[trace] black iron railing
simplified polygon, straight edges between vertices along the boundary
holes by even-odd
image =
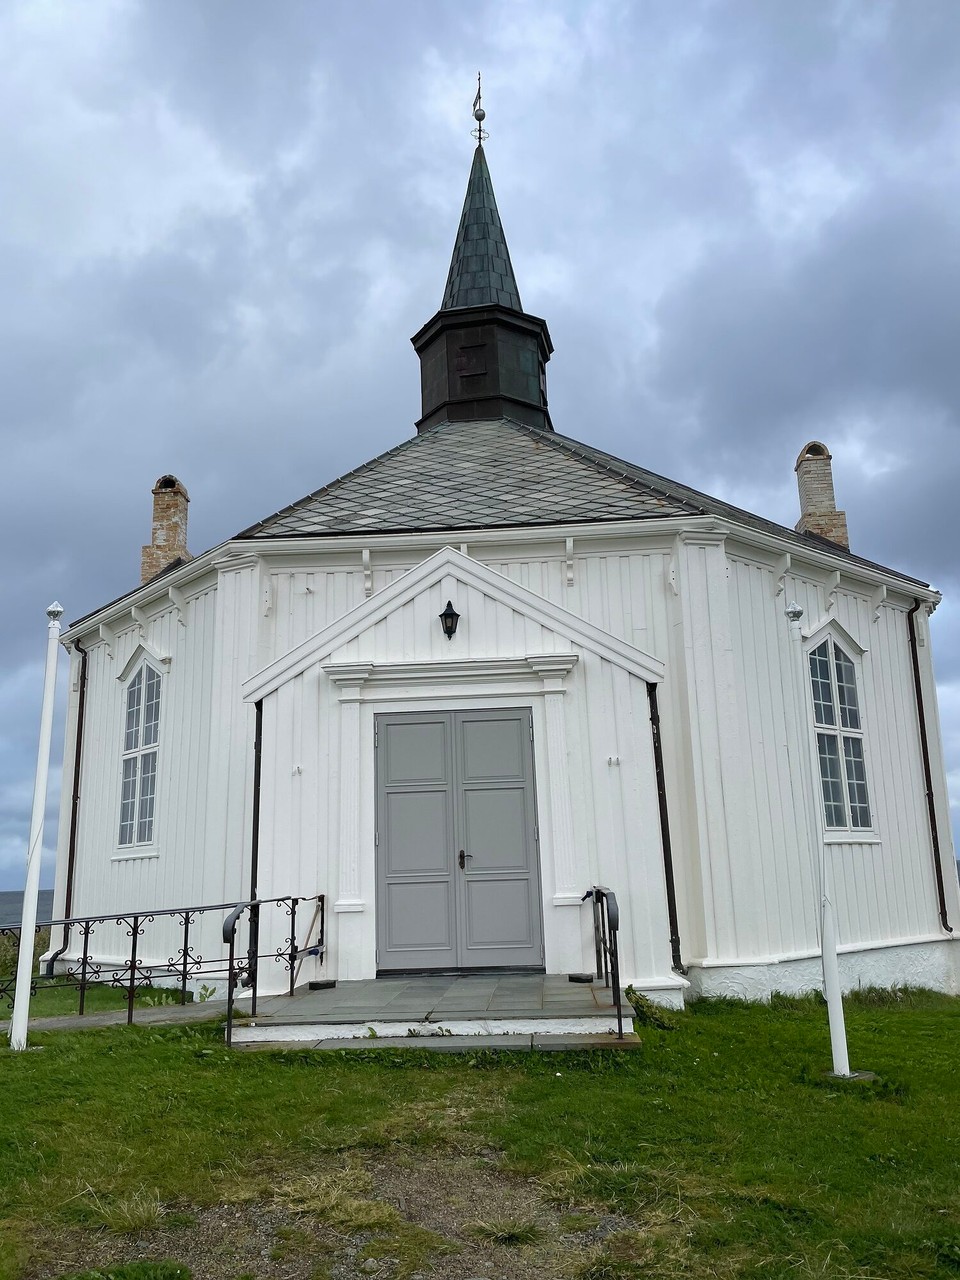
[[[253,986],[255,995],[259,960],[271,959],[288,967],[291,992],[299,964],[308,955],[324,958],[324,896],[310,897],[286,897],[259,900],[256,904],[234,902],[60,919],[36,923],[35,935],[49,929],[53,951],[30,981],[32,996],[46,988],[78,990],[78,1015],[86,1013],[87,996],[94,986],[109,986],[126,992],[127,1024],[133,1023],[137,997],[154,986],[174,1003],[187,1004],[193,986],[226,980],[229,1003],[237,983]],[[284,911],[291,923],[280,945],[264,955],[259,952],[260,915],[263,907]],[[220,921],[226,911],[233,922],[230,945],[225,955],[213,919],[204,941],[214,943],[214,954],[200,952],[197,937],[200,918],[210,914]],[[257,908],[247,951],[238,963],[235,956],[236,922],[252,904]],[[0,1009],[13,1006],[16,982],[15,975],[0,975]],[[297,912],[305,906],[313,907],[304,944],[297,942]],[[22,945],[20,925],[0,926],[0,937],[13,937]],[[151,926],[161,934],[159,943]]]
[[[226,1044],[231,1045],[237,986],[249,989],[251,994],[250,1017],[255,1016],[257,1011],[259,960],[272,958],[276,962],[285,964],[288,970],[287,994],[293,995],[300,963],[309,956],[318,957],[322,965],[325,952],[325,901],[324,894],[308,898],[258,899],[235,904],[223,924],[222,935],[228,950],[228,974]],[[271,952],[260,953],[260,929],[262,908],[285,903],[290,920],[289,933],[282,945]],[[301,946],[296,942],[298,905],[315,903],[312,919],[306,929],[306,942]],[[245,914],[248,926],[248,945],[243,958],[237,958],[237,930]]]
[[[618,1039],[623,1039],[623,1021],[620,982],[618,941],[619,923],[619,906],[614,892],[602,886],[592,886],[583,896],[582,901],[591,900],[596,958],[596,970],[598,978],[602,975],[606,987],[612,987],[612,997],[617,1016]]]

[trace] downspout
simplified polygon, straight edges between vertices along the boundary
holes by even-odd
[[[250,889],[250,900],[255,901],[258,895],[258,868],[259,854],[261,775],[263,704],[260,700],[255,703],[254,766],[253,779],[251,854]]]
[[[650,715],[659,811],[663,860],[673,969],[684,976],[688,971],[682,961],[674,872],[668,810],[667,806],[657,689],[656,683],[648,681],[647,686]]]
[[[77,728],[76,735],[68,846],[68,854],[63,916],[66,920],[71,917],[78,834],[80,787],[87,683],[88,651],[84,650],[78,640],[73,640],[73,646],[80,655],[80,667],[78,679]],[[70,925],[64,924],[61,947],[48,958],[45,964],[46,976],[53,976],[55,963],[66,951],[69,945]]]
[[[252,988],[251,1015],[255,1017],[257,1010],[257,969],[259,958],[259,935],[260,909],[258,903],[261,773],[263,704],[261,699],[255,703],[254,761],[253,782],[250,880],[250,905],[247,973],[241,985]]]
[[[920,598],[915,598],[915,603],[907,613],[908,628],[913,674],[927,806],[931,837],[939,908],[939,916],[942,927],[947,933],[953,933],[953,929],[948,920],[936,809],[920,668],[915,617],[922,605]]]

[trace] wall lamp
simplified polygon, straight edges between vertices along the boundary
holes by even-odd
[[[454,608],[452,601],[448,600],[447,604],[443,612],[439,616],[443,631],[448,640],[452,640],[456,632],[460,616]]]

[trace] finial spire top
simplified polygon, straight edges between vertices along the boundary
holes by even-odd
[[[481,75],[478,71],[478,86],[472,109],[473,117],[477,123],[476,128],[471,131],[472,136],[477,139],[478,145],[482,146],[482,142],[487,139],[489,135],[483,127],[483,122],[485,118],[486,114],[481,104]]]

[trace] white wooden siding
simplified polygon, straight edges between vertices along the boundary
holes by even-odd
[[[793,727],[791,665],[796,659],[784,613],[785,603],[795,599],[804,609],[803,625],[808,631],[831,616],[868,651],[857,662],[869,788],[875,831],[861,839],[841,840],[827,831],[825,849],[834,884],[840,945],[933,937],[939,933],[905,607],[886,602],[873,622],[874,607],[867,595],[842,586],[831,595],[822,577],[788,573],[783,593],[776,595],[777,577],[773,567],[730,556],[730,591],[746,776],[749,781],[749,841],[760,857],[742,859],[744,870],[751,862],[759,871],[756,885],[763,912],[755,936],[755,956],[797,956],[817,950],[815,867],[817,852],[805,848],[802,805],[810,799],[798,790],[797,750],[813,751],[812,712],[804,725],[806,740],[798,743]],[[740,953],[745,959],[751,953],[742,940]],[[819,792],[813,801],[820,814]],[[806,666],[802,675],[806,695]]]
[[[827,572],[793,566],[779,596],[774,558],[726,553],[720,542],[672,546],[659,538],[646,546],[575,549],[570,583],[564,543],[470,545],[470,554],[498,572],[662,660],[667,668],[658,696],[684,958],[728,959],[805,954],[817,946],[813,861],[798,835],[803,829],[796,754],[812,745],[793,734],[788,674],[795,658],[783,609],[792,598],[803,606],[805,626],[831,614],[868,649],[860,665],[870,789],[880,843],[829,844],[843,944],[937,936],[936,906],[903,600],[888,599],[875,622],[869,596],[844,584],[831,597]],[[112,660],[92,633],[83,640],[91,651],[74,912],[236,899],[249,890],[254,711],[240,697],[241,681],[365,600],[364,566],[325,543],[310,560],[223,565],[218,582],[189,600],[183,626],[171,607],[151,613],[144,640],[173,661],[165,674],[156,857],[116,859],[123,690],[115,677],[141,637],[133,624],[118,633]],[[632,921],[635,964],[661,966],[666,925],[642,905],[662,893],[658,817],[649,804],[649,713],[644,683],[585,653],[565,704],[575,827],[592,876],[613,886]],[[327,783],[341,770],[339,702],[323,674],[313,670],[284,686],[265,720],[263,767],[264,894],[338,892],[325,859],[340,841],[339,789]],[[456,654],[475,658],[570,648],[551,628],[472,588],[462,593],[452,584],[411,601],[344,648],[339,657],[384,662],[446,659],[452,653],[435,617],[450,596],[461,615]],[[373,556],[370,585],[376,593],[429,554],[429,548]],[[544,768],[543,718],[537,719],[537,769]],[[550,838],[550,811],[540,795],[541,830]],[[61,860],[65,859],[69,804],[61,818]],[[331,942],[345,921],[329,914]],[[958,914],[957,891],[948,879],[951,911]],[[929,682],[929,648],[920,655]]]
[[[105,643],[93,644],[89,651],[76,867],[72,911],[75,916],[194,904],[203,900],[204,835],[208,790],[196,781],[208,777],[211,737],[215,730],[210,713],[213,676],[216,592],[211,589],[189,600],[183,626],[170,606],[149,617],[143,637],[138,626],[130,626],[116,636],[112,658]],[[158,784],[153,841],[149,846],[118,847],[121,742],[126,688],[116,677],[141,641],[172,662],[163,666]],[[162,933],[155,927],[150,938],[161,951],[176,930],[172,924]],[[61,818],[64,855],[69,821],[68,803]]]

